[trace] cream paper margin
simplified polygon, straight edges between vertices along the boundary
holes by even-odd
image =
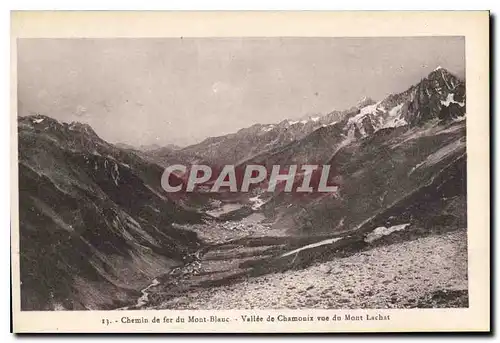
[[[82,11],[52,11],[40,12],[11,12],[11,204],[12,300],[15,332],[262,332],[347,332],[430,331],[484,331],[490,328],[490,305],[489,198],[489,11],[447,11],[397,12],[393,11],[323,12],[306,11],[298,12],[224,12]],[[18,192],[17,133],[16,38],[55,37],[246,37],[288,36],[311,37],[337,37],[436,36],[465,36],[466,54],[467,119],[468,231],[469,285],[469,309],[353,310],[271,310],[183,311],[164,310],[150,311],[80,311],[52,312],[20,311]],[[224,324],[211,323],[193,324],[120,324],[121,317],[172,317],[192,315],[239,318],[240,314],[259,315],[265,318],[269,315],[343,315],[348,313],[354,315],[390,314],[391,321],[321,322],[277,322],[245,323],[241,321]],[[103,318],[119,322],[106,326],[100,324]]]

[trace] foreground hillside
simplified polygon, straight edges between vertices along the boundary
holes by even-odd
[[[467,258],[467,241],[465,228],[460,230],[377,247],[348,256],[317,264],[303,270],[292,270],[251,278],[246,282],[211,288],[199,288],[149,308],[160,309],[201,309],[205,310],[250,309],[300,309],[319,308],[330,309],[387,308],[468,307]]]

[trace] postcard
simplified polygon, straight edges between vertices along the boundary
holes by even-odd
[[[488,11],[379,12],[21,12],[12,12],[11,51],[11,205],[13,328],[16,333],[74,332],[127,333],[470,332],[490,331],[489,96],[489,15]]]

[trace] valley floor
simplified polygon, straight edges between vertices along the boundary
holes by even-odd
[[[195,287],[158,302],[153,302],[146,308],[153,309],[258,309],[367,308],[458,307],[468,307],[467,256],[467,237],[465,228],[458,230],[391,244],[376,246],[369,250],[364,250],[349,256],[315,264],[303,270],[292,270],[248,278],[244,281],[215,287]]]

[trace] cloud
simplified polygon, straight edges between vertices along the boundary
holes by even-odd
[[[87,108],[85,106],[79,105],[78,105],[75,111],[75,115],[79,117],[81,117],[87,114]]]

